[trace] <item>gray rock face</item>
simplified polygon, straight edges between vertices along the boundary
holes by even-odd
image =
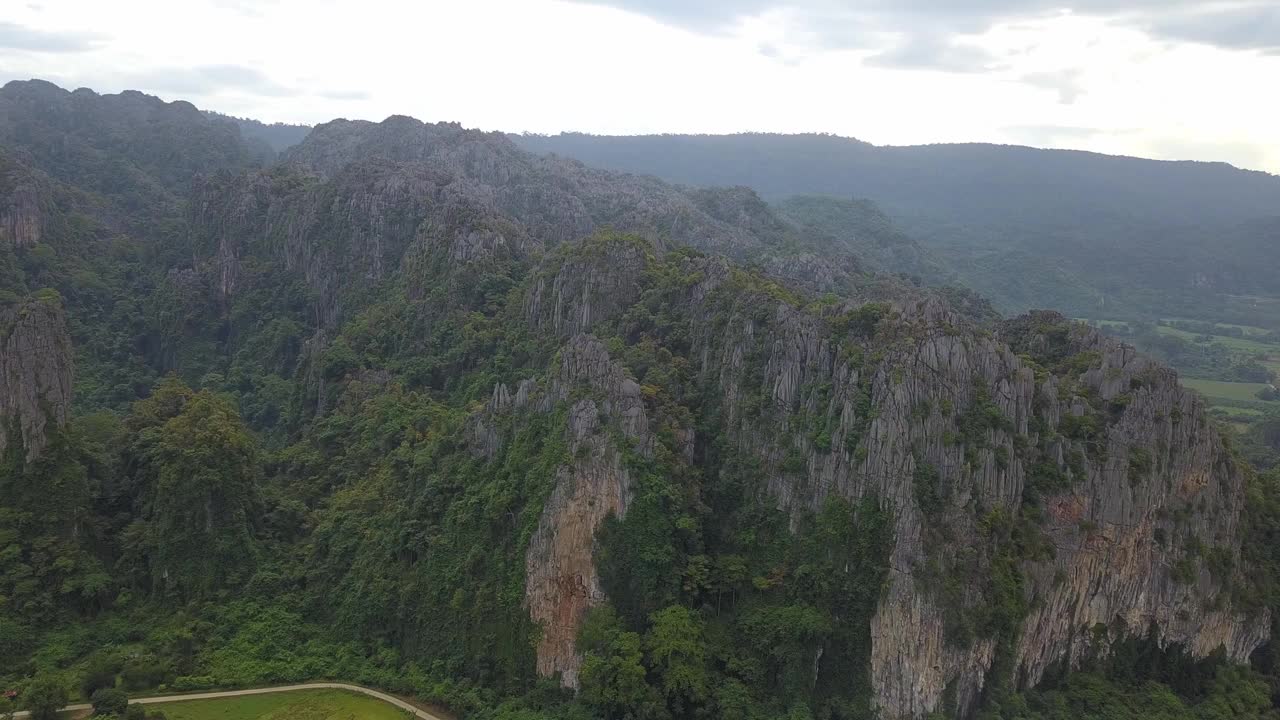
[[[921,717],[937,710],[949,686],[962,713],[973,707],[994,668],[1012,666],[1016,682],[1034,684],[1053,662],[1077,663],[1123,637],[1148,634],[1204,655],[1221,646],[1231,658],[1244,659],[1268,634],[1268,620],[1233,609],[1226,586],[1241,579],[1237,539],[1244,483],[1195,397],[1179,388],[1176,377],[1119,344],[1050,316],[1029,316],[991,330],[973,326],[937,298],[883,278],[865,276],[856,262],[791,247],[795,234],[745,189],[688,192],[650,179],[593,170],[568,160],[527,156],[499,136],[394,117],[381,124],[336,122],[318,128],[274,170],[222,184],[213,180],[193,205],[196,247],[226,294],[235,292],[245,256],[265,253],[300,274],[321,300],[317,316],[327,328],[344,316],[345,291],[359,282],[401,278],[411,299],[445,287],[448,295],[464,293],[469,266],[507,262],[532,271],[518,311],[537,336],[563,343],[556,365],[542,381],[500,385],[467,428],[476,458],[497,458],[522,414],[562,412],[571,459],[561,467],[526,556],[526,606],[543,629],[537,669],[573,686],[580,661],[572,643],[585,612],[602,597],[593,557],[595,531],[609,514],[625,514],[631,485],[619,441],[650,454],[656,443],[640,387],[589,333],[622,316],[641,296],[652,257],[684,245],[758,263],[784,286],[732,268],[724,258],[678,255],[684,296],[674,299],[695,380],[717,402],[720,440],[762,474],[760,494],[798,519],[831,497],[877,498],[895,518],[890,579],[871,623],[870,673],[875,702],[885,718]],[[653,247],[606,234],[562,255],[559,248],[606,224],[639,235]],[[693,463],[699,439],[691,427],[671,427],[675,455]],[[976,622],[999,603],[1018,605],[1014,620]],[[795,288],[841,290],[835,298],[813,301],[797,297]],[[954,576],[972,580],[958,595],[941,592]]]
[[[624,237],[591,241],[595,247],[591,253],[578,253],[561,263],[550,263],[538,276],[525,300],[524,311],[530,326],[537,330],[565,337],[588,331],[599,322],[614,318],[631,305],[638,297],[640,276],[647,264],[648,249]]]
[[[1174,373],[1137,354],[1134,349],[1077,325],[1069,340],[1073,350],[1093,354],[1097,361],[1076,378],[1078,391],[1091,393],[1110,413],[1100,454],[1096,449],[1073,488],[1048,499],[1045,531],[1057,551],[1055,559],[1029,568],[1039,602],[1024,622],[1016,658],[1028,684],[1039,680],[1050,663],[1065,658],[1073,665],[1088,653],[1107,646],[1123,634],[1139,634],[1153,626],[1161,644],[1180,643],[1198,657],[1222,648],[1230,658],[1242,661],[1268,637],[1268,617],[1248,617],[1231,607],[1224,584],[1241,581],[1238,533],[1244,500],[1243,476],[1207,419],[1199,397],[1179,386]],[[1063,431],[1066,413],[1076,416],[1090,404],[1075,397],[1044,409],[1046,432]],[[1045,381],[1039,388],[1043,403],[1061,390],[1057,382]],[[1068,454],[1080,449],[1078,441],[1062,440],[1059,446]],[[1174,568],[1185,567],[1187,577],[1177,578]],[[1107,632],[1082,632],[1104,625]],[[1228,561],[1215,568],[1213,557]]]
[[[640,234],[660,248],[681,245],[737,254],[780,242],[789,231],[748,188],[737,188],[721,199],[713,190],[690,194],[656,179],[597,170],[565,158],[536,156],[523,151],[502,134],[466,130],[455,124],[424,124],[410,118],[394,117],[380,123],[336,121],[319,126],[287,155],[286,163],[324,177],[333,177],[351,166],[377,161],[427,167],[456,179],[467,179],[477,197],[485,197],[487,204],[525,227],[531,235],[549,246],[584,237],[603,225]]]
[[[4,432],[0,432],[0,455],[5,452],[9,443],[16,440],[21,443],[28,463],[37,459],[48,444],[50,432],[66,425],[72,394],[72,363],[71,344],[60,300],[40,295],[15,306],[0,308],[0,421],[4,426]]]
[[[958,643],[947,637],[948,614],[977,609],[993,600],[979,585],[997,559],[985,526],[993,518],[1026,515],[1022,498],[1033,473],[1059,472],[1067,482],[1044,498],[1045,511],[1037,526],[1053,554],[1017,560],[1030,613],[1022,621],[1011,649],[1017,680],[1032,685],[1055,660],[1073,664],[1124,636],[1144,635],[1153,626],[1161,644],[1179,643],[1200,656],[1222,647],[1232,659],[1244,660],[1268,635],[1268,618],[1247,616],[1231,607],[1226,585],[1240,580],[1237,530],[1244,495],[1242,480],[1195,396],[1179,387],[1175,374],[1137,355],[1132,348],[1080,328],[1072,329],[1068,353],[1085,365],[1042,379],[1004,343],[968,328],[940,304],[929,301],[899,306],[864,348],[871,356],[858,360],[812,316],[777,302],[772,310],[738,301],[724,325],[706,324],[698,335],[705,377],[719,384],[735,444],[766,467],[768,490],[780,507],[796,512],[816,510],[830,493],[854,499],[873,494],[892,509],[896,525],[889,586],[872,623],[871,673],[877,704],[886,717],[920,717],[937,709],[946,687],[953,684],[961,711],[973,706],[999,650],[995,636]],[[971,578],[961,608],[941,606],[932,567]],[[922,509],[917,480],[926,467],[935,473],[940,509]],[[1201,545],[1227,560],[1220,577],[1195,558]],[[824,449],[796,429],[814,426],[814,418],[831,433]],[[1098,428],[1085,438],[1063,421],[1068,417],[1091,417]],[[1171,568],[1191,562],[1191,581],[1175,579]],[[764,397],[765,412],[751,410],[749,398]],[[804,471],[781,459],[799,452]],[[1016,337],[1025,348],[1038,342],[1035,337]],[[1018,336],[1019,323],[1008,324],[1010,336]]]
[[[799,519],[834,494],[851,500],[874,496],[891,509],[895,525],[890,578],[872,622],[870,671],[876,704],[886,718],[921,717],[937,710],[948,687],[953,688],[960,713],[972,708],[1001,656],[1019,684],[1032,685],[1057,661],[1072,666],[1123,638],[1154,633],[1161,644],[1180,644],[1199,656],[1220,649],[1240,661],[1266,639],[1270,621],[1233,609],[1226,586],[1241,581],[1237,537],[1244,483],[1195,396],[1179,387],[1175,374],[1134,353],[1133,349],[1048,313],[1001,324],[995,334],[973,327],[938,300],[926,298],[885,305],[868,323],[843,325],[840,318],[868,310],[849,302],[824,310],[802,309],[767,287],[746,288],[722,258],[695,257],[682,259],[691,350],[700,382],[718,389],[726,436],[735,450],[762,468],[766,496]],[[579,460],[563,469],[527,558],[529,611],[547,632],[539,652],[539,671],[576,683],[572,638],[586,609],[603,597],[591,558],[590,535],[608,513],[624,514],[630,478],[600,428],[609,421],[642,451],[651,451],[653,439],[639,389],[596,341],[576,335],[563,348],[558,371],[539,394],[530,382],[495,389],[489,412],[536,406],[545,412],[573,397],[564,428]],[[530,327],[565,337],[612,318],[640,291],[634,279],[645,267],[623,243],[599,246],[612,259],[550,263],[524,299]],[[1005,635],[979,630],[970,637],[953,637],[956,617],[976,616],[998,600],[992,578],[1013,567],[1025,610]],[[1013,526],[1040,550],[1014,555],[992,528]],[[962,595],[943,600],[939,587],[951,573],[968,579]],[[492,456],[501,446],[500,433],[484,430],[475,435],[476,446]],[[697,438],[685,427],[674,434],[688,444],[677,453],[692,459]]]
[[[623,462],[623,450],[612,440],[613,429],[637,452],[648,457],[653,452],[654,440],[639,388],[610,357],[603,344],[592,335],[574,335],[562,350],[558,366],[541,391],[533,380],[520,383],[514,394],[504,385],[498,385],[488,406],[472,423],[473,450],[492,458],[503,443],[497,426],[501,416],[525,412],[548,413],[559,407],[567,408],[564,431],[571,460],[558,469],[555,484],[527,550],[525,604],[533,620],[541,625],[542,633],[537,650],[537,671],[544,676],[559,675],[564,686],[577,688],[581,657],[574,644],[587,611],[605,599],[594,561],[595,533],[608,516],[624,517],[631,494],[631,477]]]
[[[469,268],[500,265],[528,269],[538,255],[606,228],[641,236],[659,256],[672,248],[690,247],[761,265],[772,275],[812,291],[836,290],[846,297],[914,296],[919,293],[895,278],[868,276],[848,252],[833,256],[776,215],[748,188],[689,190],[654,179],[597,170],[564,158],[538,157],[522,151],[503,135],[466,130],[454,124],[427,124],[397,116],[380,123],[336,121],[318,127],[274,168],[244,176],[218,176],[200,180],[189,209],[194,264],[227,301],[243,281],[246,259],[281,264],[304,280],[316,299],[316,318],[331,328],[350,311],[360,292],[349,290],[403,275],[411,300],[423,297],[430,288],[452,285],[466,293]],[[609,252],[610,261],[621,260],[619,268],[593,267],[587,275],[550,276],[528,301],[557,334],[571,335],[592,325],[591,313],[608,312],[609,290],[620,287],[637,260]],[[607,285],[585,287],[599,279]]]
[[[0,244],[18,248],[30,247],[41,241],[47,213],[46,204],[49,190],[47,184],[34,173],[0,155]]]

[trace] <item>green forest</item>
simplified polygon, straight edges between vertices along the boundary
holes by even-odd
[[[564,154],[592,165],[695,185],[750,185],[785,214],[809,224],[828,225],[836,237],[856,236],[870,249],[866,257],[888,271],[912,274],[936,283],[939,273],[985,296],[1003,313],[1048,307],[1079,318],[1153,321],[1170,317],[1260,326],[1280,331],[1280,287],[1272,270],[1280,261],[1280,179],[1266,173],[1241,170],[1222,163],[1160,161],[1085,152],[976,143],[881,147],[851,138],[819,134],[648,135],[616,136],[563,133],[556,135],[512,135],[513,140],[532,152]],[[856,218],[884,214],[915,247],[910,247]]]
[[[1280,670],[1269,635],[1280,608],[1280,477],[1272,397],[1219,406],[1261,413],[1233,431],[1165,370],[1059,314],[1002,319],[964,290],[929,288],[960,281],[866,205],[851,239],[795,202],[775,211],[752,194],[681,189],[526,154],[504,136],[402,119],[324,125],[290,149],[295,127],[253,126],[139,94],[103,95],[32,81],[0,89],[0,422],[0,686],[38,717],[64,702],[93,701],[97,717],[138,714],[121,696],[335,679],[414,696],[467,719],[886,719],[884,655],[923,652],[877,631],[892,592],[912,592],[943,658],[986,658],[978,684],[957,664],[920,717],[1001,719],[1277,717]],[[1028,625],[1089,569],[1069,558],[1110,538],[1120,507],[1143,515],[1134,585],[1166,593],[1159,620],[1122,607],[1104,622],[1070,629],[1070,643],[1027,682]],[[1274,382],[1273,357],[1238,344],[1187,341],[1164,328],[1277,347],[1275,335],[1173,322],[1129,327],[1140,347],[1191,376],[1226,382]],[[559,624],[538,622],[540,557],[571,566],[584,554],[589,568],[548,612],[570,615],[572,674],[538,672]],[[1230,640],[1203,652],[1187,639],[1203,639],[1187,608],[1222,621]],[[890,276],[889,259],[906,257],[926,279]],[[1097,516],[1063,510],[1073,497],[1096,497]]]

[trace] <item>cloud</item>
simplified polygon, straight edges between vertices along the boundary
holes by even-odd
[[[1085,93],[1085,85],[1082,80],[1082,73],[1077,69],[1070,68],[1058,70],[1023,74],[1019,79],[1023,82],[1038,88],[1050,90],[1057,92],[1060,103],[1066,105],[1073,104],[1079,97]]]
[[[366,100],[370,98],[370,94],[362,90],[345,90],[339,89],[337,90],[325,90],[317,93],[319,97],[332,100],[347,101]]]
[[[103,37],[95,34],[74,32],[54,32],[39,30],[10,22],[0,21],[0,50],[17,50],[54,53],[72,53],[90,51],[100,46],[105,41]]]
[[[277,83],[256,69],[235,64],[221,64],[190,67],[164,67],[128,74],[121,79],[122,84],[151,92],[169,93],[181,95],[205,96],[229,90],[251,95],[271,97],[288,97],[301,94],[298,89]]]
[[[890,49],[871,56],[866,60],[867,64],[889,68],[935,70],[963,73],[983,72],[995,69],[1000,65],[999,58],[980,48],[970,45],[964,45],[940,36],[918,35],[907,37]]]
[[[1118,133],[1099,128],[1067,125],[1027,125],[1007,126],[999,129],[1001,134],[1017,142],[1037,146],[1052,146],[1064,143],[1072,143],[1090,139],[1100,135]]]
[[[1202,158],[1208,158],[1229,163],[1240,168],[1257,167],[1259,159],[1268,157],[1268,148],[1263,145],[1245,140],[1225,140],[1160,137],[1146,142],[1144,150],[1156,156],[1174,160],[1186,160]]]
[[[277,3],[272,0],[213,0],[213,5],[218,8],[251,17],[261,17],[263,14],[264,6],[273,6]]]
[[[712,0],[708,2],[688,2],[684,0],[574,0],[578,3],[607,6],[652,17],[660,22],[698,32],[724,32],[743,19],[774,11],[785,11],[796,23],[796,30],[817,39],[824,48],[876,50],[883,65],[900,58],[899,66],[970,72],[984,62],[968,50],[956,50],[940,39],[981,33],[1002,22],[1048,17],[1067,13],[1105,18],[1124,26],[1140,28],[1161,39],[1204,43],[1227,49],[1249,49],[1280,53],[1280,7],[1272,0],[859,0]],[[898,45],[887,47],[868,44],[886,33],[903,38]]]
[[[1280,54],[1280,5],[1268,4],[1211,8],[1168,15],[1154,20],[1149,27],[1149,31],[1159,36],[1231,49],[1264,51],[1269,54]]]
[[[730,26],[739,18],[753,16],[782,4],[774,0],[579,0],[580,3],[607,6],[651,17],[666,24],[701,32],[718,32]]]

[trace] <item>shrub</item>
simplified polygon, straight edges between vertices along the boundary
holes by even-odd
[[[58,711],[68,703],[68,694],[65,686],[61,678],[48,674],[42,674],[33,679],[22,694],[22,703],[29,712],[31,720],[56,720]]]
[[[92,695],[91,700],[95,715],[123,715],[128,707],[128,696],[124,691],[113,688],[104,688],[96,690]]]
[[[197,690],[203,690],[213,688],[217,684],[214,678],[210,676],[178,676],[171,684],[172,689],[179,692]]]
[[[128,691],[144,690],[156,687],[164,678],[164,669],[153,658],[135,658],[128,661],[124,666],[120,674],[123,686]]]
[[[98,654],[94,656],[90,661],[81,680],[80,689],[85,698],[91,698],[95,692],[101,689],[115,687],[117,674],[120,668],[119,660],[114,656]]]
[[[913,488],[914,496],[921,511],[928,517],[932,518],[939,514],[946,506],[942,495],[941,480],[938,470],[931,464],[918,458],[913,473]]]

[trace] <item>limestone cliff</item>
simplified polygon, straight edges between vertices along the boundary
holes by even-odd
[[[0,307],[0,421],[4,426],[4,432],[0,433],[0,454],[4,453],[11,442],[20,442],[27,463],[38,458],[46,446],[52,432],[67,423],[72,393],[72,365],[71,344],[60,300],[53,291],[42,291],[31,298],[9,307]]]
[[[1175,374],[1136,354],[1133,349],[1052,314],[1026,316],[983,331],[933,298],[885,304],[805,307],[768,286],[745,286],[728,263],[716,258],[689,257],[679,261],[686,288],[676,302],[688,320],[689,356],[700,382],[715,391],[726,437],[762,469],[762,493],[797,518],[820,508],[827,497],[877,497],[895,521],[890,580],[871,623],[870,670],[875,703],[887,717],[920,717],[939,709],[950,688],[960,714],[975,706],[991,672],[1009,673],[1016,684],[1034,685],[1053,662],[1075,665],[1122,638],[1148,635],[1204,656],[1221,647],[1232,659],[1243,660],[1268,637],[1268,620],[1233,607],[1229,587],[1242,581],[1238,531],[1244,482],[1195,395],[1180,388]],[[533,616],[546,627],[538,668],[574,684],[571,633],[600,589],[591,567],[588,531],[609,513],[625,511],[626,475],[616,464],[616,447],[600,440],[559,481],[530,554],[528,595]],[[564,337],[618,317],[643,292],[649,263],[623,243],[604,244],[533,279],[523,308],[532,327]],[[613,371],[593,373],[605,397],[631,397],[634,382]],[[570,428],[596,427],[595,402],[583,401],[569,416]],[[565,358],[581,357],[580,339],[572,341]],[[511,402],[504,386],[495,391],[496,406]],[[591,260],[602,249],[613,261]],[[690,427],[681,435],[695,445]]]
[[[932,300],[897,306],[857,343],[830,333],[822,319],[778,301],[763,309],[743,298],[716,312],[693,310],[695,319],[729,311],[728,323],[695,323],[704,376],[719,386],[737,447],[769,468],[766,487],[779,505],[797,512],[817,509],[829,493],[854,498],[872,494],[890,506],[896,521],[890,585],[872,622],[871,672],[876,703],[888,717],[919,717],[937,709],[949,685],[962,712],[974,706],[998,653],[1011,653],[1016,681],[1032,686],[1055,660],[1074,664],[1122,636],[1142,636],[1153,627],[1161,644],[1180,644],[1200,656],[1222,647],[1232,659],[1243,660],[1267,637],[1269,623],[1232,607],[1228,587],[1241,581],[1237,532],[1243,500],[1243,480],[1195,395],[1179,387],[1175,374],[1137,355],[1131,348],[1048,314],[1013,320],[995,338],[972,327]],[[980,617],[999,591],[985,583],[1006,556],[995,525],[1025,522],[1025,549],[1013,560],[1026,613],[1004,637],[968,627],[967,613]],[[948,575],[968,585],[959,596],[941,597]],[[800,428],[824,427],[820,442]],[[750,409],[761,396],[769,412]],[[701,286],[689,298],[714,296]]]
[[[46,180],[0,151],[0,245],[20,248],[29,247],[41,242],[47,217],[49,188]]]
[[[577,687],[581,658],[574,644],[586,612],[605,598],[594,561],[595,533],[607,517],[625,515],[631,491],[631,478],[622,456],[628,449],[646,457],[652,453],[654,441],[638,385],[612,360],[602,343],[592,335],[575,335],[562,350],[557,371],[541,386],[533,381],[522,382],[513,396],[506,385],[498,385],[484,413],[473,421],[474,445],[493,457],[501,447],[501,435],[493,428],[501,416],[533,412],[547,414],[559,407],[566,408],[564,431],[571,460],[560,467],[525,556],[526,577],[525,606],[542,629],[537,649],[537,671],[544,676],[558,675],[567,687]],[[622,448],[615,442],[611,430],[626,442]]]
[[[1244,482],[1196,399],[1179,387],[1175,376],[1123,346],[1051,314],[989,324],[989,307],[957,293],[959,311],[939,294],[869,272],[850,254],[823,255],[804,232],[777,217],[747,188],[695,191],[520,152],[503,137],[393,117],[380,124],[338,121],[319,127],[270,171],[205,180],[191,206],[193,257],[226,301],[250,284],[278,280],[249,270],[277,266],[305,284],[315,305],[314,356],[375,287],[399,287],[425,323],[455,308],[470,313],[492,301],[472,280],[498,280],[509,323],[524,328],[519,355],[540,362],[559,351],[547,376],[529,379],[540,367],[513,368],[466,426],[470,456],[492,462],[509,446],[512,425],[562,412],[570,458],[558,470],[525,555],[525,605],[542,630],[536,669],[573,687],[580,663],[573,641],[586,610],[604,596],[595,562],[595,533],[608,515],[625,515],[633,481],[623,457],[655,450],[707,476],[729,471],[711,458],[731,455],[736,468],[749,468],[751,499],[788,512],[796,528],[830,498],[874,499],[894,518],[889,580],[870,624],[866,669],[874,703],[886,718],[923,717],[953,698],[958,715],[977,706],[993,672],[1022,686],[1036,683],[1052,663],[1076,664],[1125,637],[1149,634],[1202,656],[1219,647],[1240,660],[1265,639],[1269,623],[1234,606],[1229,588],[1243,582],[1238,536]],[[636,343],[646,343],[675,370],[643,381],[623,359]],[[830,655],[816,647],[815,676]]]

